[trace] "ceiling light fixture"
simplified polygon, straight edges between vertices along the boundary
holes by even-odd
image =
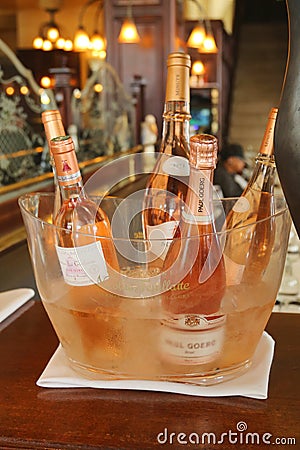
[[[124,21],[121,28],[118,38],[118,42],[121,43],[136,43],[140,42],[140,37],[137,30],[135,23],[133,19],[131,2],[130,1],[127,7],[127,16]]]
[[[211,25],[211,23],[208,19],[206,22],[206,35],[202,43],[202,44],[198,50],[201,53],[217,53],[218,50],[217,47],[213,33]]]
[[[202,44],[206,36],[206,33],[203,21],[199,21],[199,24],[195,27],[193,29],[189,37],[187,42],[187,46],[193,48],[199,48]]]
[[[79,52],[92,50],[93,51],[99,52],[100,57],[102,58],[106,56],[106,40],[99,31],[98,26],[100,14],[103,9],[103,0],[88,0],[82,7],[79,14],[78,24],[78,28],[75,34],[74,39],[74,50]],[[83,24],[83,20],[86,12],[89,7],[93,4],[99,2],[95,15],[95,22],[94,31],[92,37],[90,38]]]
[[[199,53],[215,53],[218,51],[217,47],[213,33],[210,20],[204,17],[204,10],[202,5],[196,0],[191,0],[196,4],[200,12],[201,17],[199,20],[197,25],[193,29],[187,41],[187,47],[198,48]]]

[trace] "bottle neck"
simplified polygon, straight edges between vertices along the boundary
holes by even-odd
[[[195,222],[199,225],[210,224],[213,220],[213,205],[212,201],[213,195],[213,176],[214,168],[195,169],[192,165],[190,169],[189,187],[187,194],[185,207],[183,215],[183,219],[188,222]]]
[[[44,128],[48,147],[50,155],[50,164],[51,164],[54,176],[54,184],[57,186],[58,183],[57,178],[55,165],[54,158],[51,151],[50,141],[54,138],[59,136],[63,136],[65,135],[65,131],[61,120],[60,115],[54,119],[48,121],[48,120],[44,121]]]
[[[190,121],[189,102],[185,101],[169,101],[165,103],[163,118],[163,128],[161,150],[164,153],[171,155],[178,144],[188,158],[189,153],[189,134]]]
[[[163,118],[166,119],[173,117],[177,118],[177,115],[183,115],[186,120],[190,120],[191,116],[190,115],[190,104],[188,100],[167,100],[164,105],[164,109]]]
[[[65,131],[61,121],[59,120],[58,120],[53,121],[45,123],[44,125],[47,142],[48,142],[50,148],[50,140],[56,137],[65,135]]]
[[[82,180],[80,180],[73,184],[66,184],[68,185],[63,184],[59,184],[60,189],[62,198],[62,201],[68,201],[72,199],[76,199],[80,196],[85,196],[84,193]]]
[[[263,139],[260,148],[258,157],[260,155],[264,156],[269,157],[274,154],[274,133],[276,121],[277,113],[277,109],[273,108],[269,116],[268,122],[265,131]]]
[[[258,190],[259,191],[273,193],[275,183],[276,167],[274,155],[272,154],[268,156],[259,153],[256,158],[256,162],[254,171],[249,181],[248,185],[248,189]]]
[[[79,196],[82,190],[83,186],[82,178],[77,159],[75,151],[72,145],[67,147],[67,148],[62,145],[62,149],[57,150],[53,151],[54,163],[55,163],[57,179],[63,200],[67,200],[73,197]]]

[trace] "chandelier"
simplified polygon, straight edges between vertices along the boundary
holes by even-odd
[[[55,15],[59,9],[55,8],[47,8],[46,11],[49,15],[49,20],[41,25],[39,29],[38,35],[34,38],[33,43],[33,47],[36,49],[40,49],[46,51],[50,51],[56,48],[57,49],[68,51],[73,51],[73,43],[71,39],[67,39],[63,37],[60,29],[58,25],[55,20]]]

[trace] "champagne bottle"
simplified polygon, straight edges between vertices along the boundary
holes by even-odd
[[[147,181],[144,205],[143,223],[146,237],[151,240],[151,252],[163,260],[167,250],[167,240],[172,238],[179,222],[184,201],[186,196],[189,171],[189,128],[190,112],[189,71],[191,64],[190,56],[184,53],[177,52],[169,54],[167,65],[168,69],[165,101],[163,117],[163,133],[159,156],[152,173]],[[157,237],[161,239],[155,241]]]
[[[111,234],[110,223],[105,213],[87,195],[84,190],[81,175],[76,157],[74,144],[70,136],[55,137],[50,142],[62,198],[62,206],[54,219],[54,223],[58,230],[57,244],[56,249],[65,281],[69,284],[77,286],[83,286],[101,282],[109,277],[109,267],[118,270],[118,262]]]
[[[54,196],[53,218],[57,215],[62,203],[61,198],[60,188],[58,183],[56,171],[53,156],[51,152],[51,148],[50,141],[54,138],[60,136],[64,136],[65,132],[60,113],[58,110],[47,110],[42,112],[42,123],[43,123],[47,141],[50,155],[50,163],[52,167],[54,183]]]
[[[217,140],[213,135],[201,134],[190,137],[190,175],[185,207],[180,221],[166,256],[163,267],[162,280],[164,291],[162,298],[163,309],[167,314],[162,335],[162,347],[164,355],[170,362],[182,365],[200,364],[214,360],[220,353],[222,347],[225,317],[219,312],[222,299],[224,295],[226,286],[225,268],[222,255],[222,247],[215,229],[213,206],[213,173],[217,158]]]
[[[224,253],[226,265],[227,279],[227,283],[232,285],[238,284],[242,281],[257,281],[261,278],[270,258],[272,250],[272,245],[274,238],[274,221],[271,216],[274,212],[274,191],[276,172],[276,168],[273,147],[274,131],[278,109],[272,108],[269,115],[267,124],[259,152],[256,157],[254,170],[248,184],[228,215],[226,221],[226,229],[230,231],[225,246]],[[248,225],[248,235],[246,236],[245,231],[242,227]]]

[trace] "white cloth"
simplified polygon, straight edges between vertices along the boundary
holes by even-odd
[[[256,350],[251,367],[246,372],[235,378],[221,383],[209,386],[205,386],[197,385],[197,380],[193,379],[184,382],[173,382],[142,380],[115,380],[103,379],[93,380],[86,378],[72,369],[62,347],[58,347],[36,384],[41,387],[52,388],[81,388],[124,389],[157,391],[174,393],[197,396],[207,396],[211,397],[228,396],[241,396],[259,399],[266,399],[268,394],[268,383],[270,370],[273,358],[275,342],[270,335],[264,332]]]
[[[35,290],[28,288],[21,288],[17,289],[7,291],[0,292],[0,323],[2,322],[22,306],[35,295]]]

